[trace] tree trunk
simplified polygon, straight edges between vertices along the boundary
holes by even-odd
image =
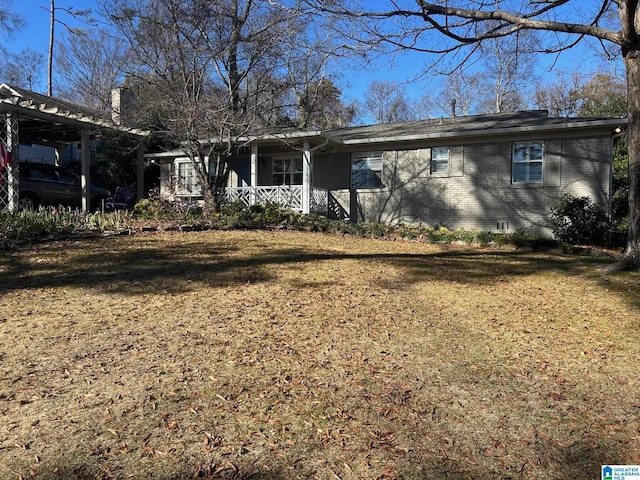
[[[628,99],[628,142],[629,150],[628,154],[629,162],[629,225],[627,245],[623,256],[611,270],[640,270],[640,264],[640,96],[635,93],[640,91],[640,49],[634,49],[624,52],[624,59],[626,68]]]
[[[55,36],[55,0],[51,0],[50,5],[50,33],[49,37],[48,60],[48,67],[47,88],[48,96],[53,96],[52,85],[53,59],[54,46]]]

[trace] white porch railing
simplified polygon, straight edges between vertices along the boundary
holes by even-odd
[[[302,211],[302,186],[294,185],[284,185],[280,186],[267,186],[225,187],[225,199],[230,202],[241,201],[247,206],[255,204],[274,203],[281,205],[295,211]]]
[[[328,215],[329,209],[329,192],[327,189],[323,189],[315,187],[311,188],[310,208],[310,212]]]
[[[254,204],[275,203],[298,212],[302,212],[302,207],[303,203],[302,199],[303,187],[300,185],[283,185],[279,186],[267,186],[225,187],[225,200],[229,202],[242,201],[247,207]],[[312,187],[310,198],[310,211],[318,213],[328,213],[329,190]]]

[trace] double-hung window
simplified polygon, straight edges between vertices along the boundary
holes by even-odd
[[[189,195],[197,193],[197,182],[195,169],[190,160],[186,161],[178,161],[176,166],[177,182],[177,193],[180,195]]]
[[[514,142],[512,154],[512,183],[543,183],[543,167],[544,145],[542,141],[531,141],[529,142]]]
[[[431,152],[431,174],[436,174],[445,175],[449,173],[449,165],[450,151],[449,147],[437,146],[439,147],[432,147]]]
[[[272,159],[272,185],[302,185],[303,181],[303,162],[302,157],[277,157]]]
[[[366,152],[364,153],[355,153],[352,155],[351,170],[351,184],[352,188],[377,188],[382,187],[382,179],[383,157],[382,152]]]

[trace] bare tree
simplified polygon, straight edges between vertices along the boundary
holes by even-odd
[[[491,86],[493,101],[493,112],[498,113],[523,109],[525,105],[523,92],[534,79],[533,73],[536,61],[533,53],[536,48],[537,39],[531,31],[523,30],[506,37],[489,38],[480,44],[484,77]],[[489,25],[490,29],[496,25]]]
[[[558,74],[553,80],[535,85],[535,105],[539,108],[548,110],[551,116],[619,116],[627,110],[626,91],[626,83],[612,75],[604,73],[599,73],[588,75],[576,72]]]
[[[278,72],[282,72],[285,43],[295,28],[296,12],[274,2],[266,0],[119,0],[114,2],[104,2],[103,8],[117,30],[129,44],[137,68],[128,71],[128,82],[144,101],[144,112],[147,125],[163,136],[168,145],[180,146],[190,159],[204,198],[207,211],[216,209],[220,202],[228,172],[227,160],[237,140],[268,117],[263,107],[273,108],[272,100],[280,96],[280,89],[286,88],[286,82],[277,80]]]
[[[13,12],[11,10],[7,5],[7,0],[0,0],[0,27],[4,34],[12,35],[21,28],[25,24],[24,20]]]
[[[520,32],[512,37],[493,38],[480,44],[473,61],[462,62],[455,60],[438,69],[439,76],[443,77],[442,88],[432,97],[437,110],[448,115],[454,114],[451,103],[455,100],[455,110],[462,115],[486,113],[493,112],[497,113],[520,110],[526,108],[529,88],[535,81],[534,69],[536,63],[534,51],[538,39],[530,32]],[[469,69],[467,63],[472,63]]]
[[[547,110],[551,116],[560,117],[569,117],[579,115],[580,103],[579,92],[582,84],[581,75],[576,72],[570,73],[557,73],[553,79],[538,83],[534,86],[534,103],[537,108]]]
[[[44,56],[40,53],[28,48],[16,53],[10,53],[5,55],[4,61],[0,62],[0,75],[2,75],[2,80],[14,85],[30,90],[35,90],[41,79],[42,66],[44,63]]]
[[[344,54],[344,46],[334,40],[331,35],[325,32],[311,36],[309,22],[305,22],[304,27],[299,29],[299,35],[294,47],[286,53],[287,82],[292,94],[290,109],[290,122],[301,128],[325,128],[344,127],[352,121],[356,112],[356,106],[354,102],[347,104],[341,98],[342,93],[334,81],[335,76],[331,73],[329,65],[333,59]]]
[[[296,123],[297,126],[303,128],[319,128],[323,129],[345,127],[353,120],[356,112],[356,106],[354,103],[346,104],[341,100],[341,92],[330,79],[320,78],[319,80],[306,85],[304,90],[296,92],[298,116]]]
[[[404,89],[399,85],[393,82],[385,81],[372,81],[369,87],[365,94],[364,107],[367,113],[378,123],[386,123],[415,120],[415,115],[407,98]]]
[[[480,72],[468,73],[461,69],[458,69],[453,72],[445,76],[445,80],[440,91],[433,96],[433,102],[439,115],[462,115],[464,116],[477,113],[482,113],[483,101],[491,95],[487,88],[487,82],[485,74]]]
[[[600,0],[589,2],[578,0],[548,0],[521,2],[502,0],[483,2],[468,0],[450,0],[436,3],[419,0],[391,2],[390,8],[377,10],[362,8],[361,3],[349,0],[335,0],[329,3],[316,0],[305,0],[313,11],[357,20],[367,26],[361,30],[360,39],[377,43],[385,43],[400,49],[408,48],[440,56],[453,55],[463,62],[484,43],[492,39],[508,37],[527,30],[554,33],[541,40],[540,52],[554,54],[570,49],[586,37],[595,39],[610,54],[616,50],[624,60],[628,92],[640,91],[640,24],[636,21],[640,14],[640,4],[635,0]],[[640,95],[630,95],[628,105],[629,131],[630,185],[629,204],[630,216],[628,242],[625,252],[617,267],[621,269],[640,269]]]
[[[111,107],[111,93],[113,89],[124,81],[123,72],[127,70],[128,52],[125,43],[120,39],[113,36],[102,30],[88,32],[83,35],[67,35],[64,41],[59,45],[57,61],[58,73],[62,81],[60,95],[80,104],[86,105],[102,111],[109,111]]]

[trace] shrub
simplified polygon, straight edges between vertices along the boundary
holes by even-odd
[[[599,205],[592,203],[589,197],[575,197],[566,193],[551,210],[552,228],[555,238],[565,243],[576,245],[605,245],[610,227],[609,215],[606,209]]]
[[[472,239],[470,243],[478,243],[483,246],[488,245],[496,240],[497,234],[490,231],[485,230],[476,232]]]
[[[127,227],[130,221],[128,213],[124,212],[102,213],[84,213],[78,210],[73,210],[66,208],[53,208],[49,207],[31,211],[26,210],[18,212],[0,211],[0,245],[4,248],[10,247],[14,242],[29,241],[55,236],[73,234],[91,231],[120,230]]]

